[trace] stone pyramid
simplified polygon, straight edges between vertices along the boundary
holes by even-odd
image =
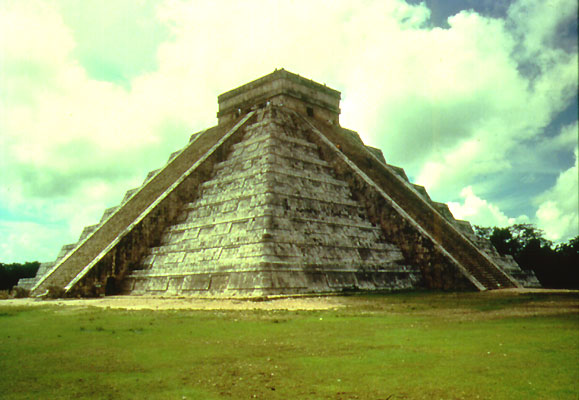
[[[219,125],[194,135],[184,149],[173,154],[165,167],[150,173],[141,187],[129,191],[120,206],[106,210],[99,224],[85,228],[77,244],[64,246],[55,263],[43,264],[36,278],[19,282],[35,296],[56,290],[72,295],[139,294],[246,297],[332,292],[348,290],[383,290],[420,288],[479,290],[539,285],[532,273],[521,270],[512,258],[499,255],[489,242],[476,237],[467,221],[455,221],[446,205],[432,201],[422,187],[409,183],[402,169],[387,164],[380,150],[365,146],[356,133],[338,126],[340,92],[283,70],[277,70],[271,74],[219,96]]]

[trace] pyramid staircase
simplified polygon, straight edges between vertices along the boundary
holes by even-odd
[[[415,265],[420,265],[428,287],[447,289],[458,286],[450,280],[441,281],[440,276],[450,277],[452,270],[459,270],[479,290],[519,287],[540,287],[540,284],[532,271],[523,271],[511,256],[501,256],[487,239],[476,237],[469,222],[454,219],[447,205],[432,201],[423,187],[410,183],[403,169],[387,164],[379,150],[366,147],[355,132],[338,127],[325,125],[309,118],[306,122],[312,127],[314,141],[328,143],[328,149],[339,148],[341,154],[333,153],[339,157],[325,156],[333,161],[334,171],[344,171],[343,176],[353,190],[365,194],[361,197],[373,219],[380,223],[388,238],[392,239],[403,251],[407,260]],[[443,267],[446,262],[439,260],[437,253],[441,255],[455,265],[451,268]]]
[[[190,143],[169,161],[167,165],[150,178],[139,188],[128,191],[122,204],[117,208],[109,211],[111,215],[105,216],[97,229],[81,240],[65,255],[57,261],[45,275],[39,278],[31,289],[33,295],[43,295],[50,287],[63,288],[68,292],[83,278],[88,274],[94,282],[90,283],[91,291],[79,288],[82,293],[90,295],[100,291],[109,276],[122,277],[126,270],[138,264],[150,246],[155,243],[166,224],[174,219],[185,200],[194,198],[196,186],[207,178],[215,161],[240,127],[254,116],[252,112],[243,117],[235,126],[221,125],[192,136]]]
[[[258,112],[257,122],[247,127],[242,141],[232,146],[232,150],[225,160],[215,165],[212,178],[200,186],[200,196],[193,202],[186,204],[177,224],[168,227],[163,235],[162,245],[151,249],[141,269],[133,271],[124,281],[124,291],[136,294],[188,294],[202,292],[250,296],[320,292],[359,288],[371,290],[414,287],[420,279],[420,268],[407,266],[400,250],[386,241],[380,228],[369,223],[364,208],[353,199],[347,183],[335,179],[328,163],[320,159],[318,146],[306,140],[301,127],[295,123],[293,115],[272,106]]]
[[[141,187],[128,191],[121,205],[106,210],[99,224],[87,227],[76,244],[64,246],[55,263],[44,263],[35,279],[21,280],[20,286],[30,289],[33,295],[42,295],[53,288],[61,288],[70,295],[97,295],[117,293],[251,296],[339,291],[349,289],[397,289],[419,287],[446,289],[476,289],[480,290],[539,285],[533,274],[520,269],[512,258],[499,255],[489,241],[475,236],[468,222],[455,220],[446,205],[432,201],[423,188],[410,182],[401,168],[387,164],[380,150],[365,146],[355,132],[343,128],[337,123],[339,92],[282,70],[220,96],[219,125],[194,135],[184,149],[171,155],[166,166],[149,174]]]

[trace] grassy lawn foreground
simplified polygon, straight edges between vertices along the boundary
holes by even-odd
[[[0,306],[0,398],[9,399],[397,399],[577,399],[579,395],[579,299],[576,293],[565,294],[401,293],[397,294],[347,296],[343,298],[344,308],[325,311],[136,311],[51,306],[27,307]]]

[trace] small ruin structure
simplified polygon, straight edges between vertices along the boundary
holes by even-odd
[[[248,297],[336,292],[347,290],[391,290],[421,288],[449,290],[483,290],[540,285],[531,271],[522,271],[512,257],[500,255],[489,241],[476,236],[468,222],[454,219],[446,204],[433,202],[423,187],[410,183],[403,169],[389,164],[379,149],[365,146],[357,133],[340,126],[340,92],[282,69],[219,96],[218,125],[193,135],[186,146],[172,155],[165,166],[149,173],[141,186],[128,191],[120,205],[106,210],[99,223],[85,228],[77,243],[64,246],[55,262],[42,264],[36,278],[20,280],[19,286],[29,290],[32,296],[41,296],[53,289],[70,296],[95,296],[115,294],[151,294],[155,295]]]

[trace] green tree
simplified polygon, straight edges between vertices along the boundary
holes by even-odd
[[[520,252],[521,248],[521,244],[517,237],[513,235],[513,234],[510,228],[500,228],[494,227],[489,238],[492,243],[499,253],[503,255],[509,254],[514,256]]]
[[[19,279],[24,278],[30,278],[35,276],[39,268],[40,264],[39,262],[27,262],[22,264],[20,263],[12,263],[10,264],[0,263],[0,290],[11,290],[17,283]]]
[[[559,288],[579,288],[579,236],[556,246],[550,241],[544,238],[544,232],[531,224],[516,224],[506,228],[494,227],[483,227],[475,226],[475,233],[481,237],[489,239],[500,254],[513,256],[522,269],[533,270],[541,283],[544,287]]]
[[[557,283],[558,286],[576,289],[579,289],[579,236],[574,237],[567,242],[557,245],[556,250],[558,257],[558,262],[559,268],[566,272],[561,275],[560,279]]]

